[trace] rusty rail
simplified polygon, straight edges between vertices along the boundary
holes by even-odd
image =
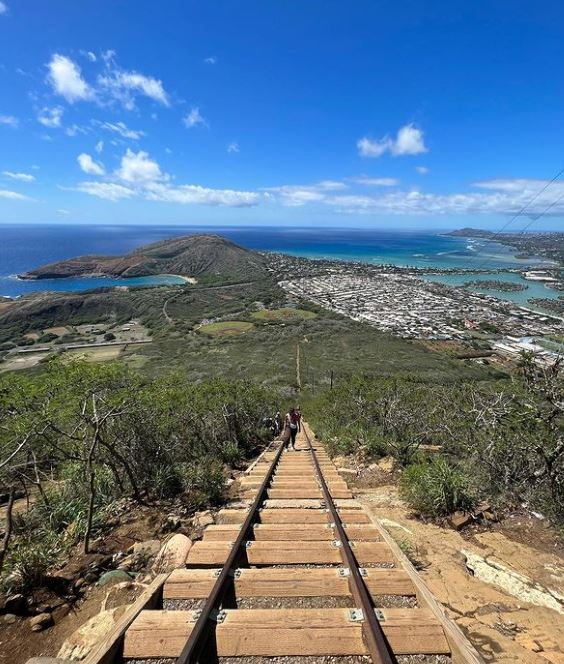
[[[325,480],[315,451],[305,427],[302,427],[307,441],[319,483],[323,492],[325,504],[331,515],[331,518],[338,536],[338,543],[343,563],[349,570],[349,586],[356,606],[362,609],[364,619],[362,623],[362,629],[368,651],[374,664],[392,664],[397,661],[388,643],[375,612],[374,607],[365,583],[359,570],[358,564],[351,547],[338,512]]]
[[[209,596],[205,603],[185,645],[175,664],[196,664],[201,656],[216,625],[215,618],[229,588],[233,582],[234,574],[239,562],[245,542],[249,539],[249,531],[256,517],[266,491],[269,486],[283,450],[287,443],[288,435],[281,439],[281,443],[260,487],[226,561],[222,568]]]

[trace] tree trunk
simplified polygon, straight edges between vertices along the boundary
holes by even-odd
[[[11,536],[13,527],[13,509],[15,493],[15,488],[12,484],[10,488],[9,501],[7,506],[5,532],[0,547],[0,572],[2,569],[6,554],[7,553]]]
[[[84,538],[83,550],[85,554],[90,553],[90,539],[92,527],[95,499],[95,482],[96,476],[94,460],[95,452],[98,441],[99,431],[98,426],[96,426],[94,433],[87,460],[87,471],[89,475],[89,500],[86,526]]]

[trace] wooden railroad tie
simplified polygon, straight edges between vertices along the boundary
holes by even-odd
[[[97,648],[97,659],[88,658],[87,664],[117,664],[123,660],[115,655],[121,647],[124,660],[177,658],[177,664],[193,664],[207,661],[208,646],[219,656],[233,657],[318,656],[370,655],[375,664],[390,664],[396,655],[451,655],[453,664],[484,664],[479,656],[433,598],[395,542],[357,500],[323,448],[305,431],[298,435],[298,451],[286,451],[277,443],[263,454],[240,480],[240,501],[218,511],[216,523],[205,528],[202,539],[191,546],[185,566],[159,581],[161,600],[153,589],[148,606],[137,603],[129,610],[127,624],[115,628],[110,646]],[[350,598],[351,608],[232,608],[243,598],[252,606],[253,598],[272,599],[285,598],[285,603],[318,597],[317,603],[333,597]],[[411,608],[387,608],[378,604],[382,597],[403,596]],[[202,610],[174,610],[174,601],[205,601]]]

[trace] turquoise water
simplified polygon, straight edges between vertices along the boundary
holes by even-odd
[[[541,282],[532,281],[525,279],[518,274],[510,272],[502,272],[498,273],[478,274],[468,274],[426,275],[424,279],[452,286],[461,286],[467,282],[477,280],[495,280],[520,284],[526,286],[526,290],[510,292],[486,289],[474,286],[468,286],[467,289],[473,292],[478,292],[504,300],[512,302],[518,305],[535,309],[540,309],[530,304],[529,299],[534,298],[542,298],[557,299],[562,293],[547,287]]]
[[[129,278],[120,278],[98,277],[29,280],[19,280],[14,276],[0,277],[0,295],[13,297],[39,291],[67,291],[72,292],[88,290],[105,287],[123,286],[134,287],[164,285],[175,285],[184,284],[186,280],[174,275],[157,275],[152,276]]]
[[[222,235],[249,249],[280,252],[317,259],[326,258],[427,268],[457,269],[480,268],[497,269],[521,267],[537,262],[517,259],[511,249],[498,243],[477,239],[448,236],[432,230],[408,230],[254,227],[211,227],[150,225],[142,226],[125,225],[83,226],[70,224],[60,225],[36,224],[32,225],[0,224],[0,294],[13,297],[38,290],[73,291],[120,285],[135,286],[183,283],[177,277],[161,276],[126,279],[98,278],[73,278],[56,280],[22,281],[13,276],[48,263],[85,254],[106,255],[122,255],[140,246],[167,238],[198,233],[212,233]],[[544,288],[543,296],[550,296],[554,292]]]

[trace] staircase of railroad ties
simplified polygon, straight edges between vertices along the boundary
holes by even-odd
[[[278,441],[251,467],[241,481],[243,501],[220,510],[217,524],[206,527],[202,540],[194,543],[186,560],[186,567],[156,579],[103,644],[87,658],[87,664],[113,664],[138,661],[211,662],[221,657],[264,658],[280,656],[301,658],[309,657],[312,662],[324,661],[324,656],[350,656],[369,655],[373,662],[414,662],[410,655],[419,655],[417,662],[479,663],[483,660],[442,610],[389,534],[354,499],[352,494],[321,445],[314,440],[306,425],[298,438],[297,451],[288,450]]]

